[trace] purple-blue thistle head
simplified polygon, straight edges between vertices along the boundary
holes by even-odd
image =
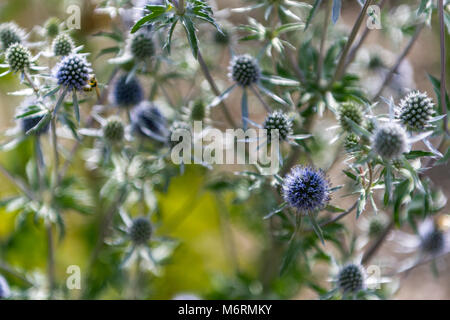
[[[92,72],[91,65],[82,54],[72,54],[67,56],[58,64],[57,69],[56,76],[59,85],[61,85],[70,91],[74,89],[77,90],[81,90],[88,82],[89,78],[89,74]]]
[[[321,209],[326,206],[330,199],[330,184],[322,170],[310,167],[296,166],[291,171],[284,179],[282,187],[284,200],[292,207],[303,213],[312,212]]]
[[[145,137],[149,137],[161,141],[161,142],[166,141],[168,135],[167,122],[166,118],[162,114],[158,108],[150,102],[144,101],[132,110],[131,117],[132,126],[133,132]]]
[[[125,74],[118,78],[118,79],[115,83],[113,90],[113,95],[114,103],[119,106],[125,107],[129,107],[134,106],[138,104],[143,100],[144,96],[143,89],[139,81],[136,77],[131,77],[127,82],[128,75]]]

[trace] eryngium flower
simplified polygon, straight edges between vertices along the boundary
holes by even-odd
[[[190,120],[195,121],[202,121],[206,117],[207,113],[206,107],[202,100],[198,100],[194,102],[190,111]]]
[[[122,121],[119,117],[115,116],[111,116],[102,127],[103,136],[107,141],[112,143],[116,143],[120,142],[124,138],[125,130],[124,125]]]
[[[251,56],[247,54],[243,55],[235,56],[231,61],[229,68],[229,77],[241,86],[245,87],[255,83],[259,81],[261,74],[260,68],[257,60]]]
[[[0,299],[4,299],[9,297],[10,295],[10,289],[8,284],[4,277],[0,275]]]
[[[286,114],[280,111],[275,111],[266,117],[263,124],[263,128],[267,130],[267,138],[269,142],[271,139],[271,130],[278,130],[279,137],[283,140],[287,140],[288,136],[292,134],[292,122]]]
[[[383,158],[388,160],[395,159],[399,158],[402,154],[408,150],[408,140],[407,136],[406,131],[402,126],[398,124],[393,122],[389,122],[381,125],[377,128],[373,136],[372,141],[372,147],[375,152]]]
[[[284,200],[292,207],[303,213],[312,212],[323,208],[330,201],[330,184],[322,170],[318,170],[311,167],[295,166],[291,171],[284,179],[282,187]]]
[[[77,54],[72,54],[67,56],[58,64],[57,69],[56,76],[59,85],[66,87],[66,89],[71,90],[75,89],[80,91],[88,82],[89,78],[89,74],[92,72],[91,65],[86,59],[83,55]]]
[[[364,288],[364,273],[361,267],[354,264],[349,264],[340,270],[338,277],[338,285],[342,292],[347,293],[356,293]]]
[[[133,77],[127,81],[128,75],[121,75],[115,83],[113,90],[113,95],[114,103],[119,106],[127,107],[134,106],[138,104],[142,101],[144,97],[144,93],[141,85],[139,81],[136,77]]]
[[[25,32],[14,23],[8,22],[10,23],[4,23],[0,25],[0,41],[2,45],[2,49],[5,50],[9,48],[12,44],[17,43],[21,43],[23,39],[25,36]]]
[[[142,32],[137,34],[131,39],[130,49],[133,56],[135,58],[139,60],[144,60],[149,58],[153,56],[155,52],[155,47],[153,41],[149,35],[146,33]]]
[[[429,233],[422,235],[421,242],[421,249],[426,253],[433,255],[437,253],[441,252],[445,245],[445,236],[444,232],[436,228],[432,229]]]
[[[59,19],[55,17],[52,17],[47,20],[44,27],[45,27],[46,32],[47,36],[52,38],[57,36],[59,33],[60,23],[61,23]]]
[[[131,117],[132,126],[133,132],[145,137],[149,137],[157,140],[161,142],[167,142],[168,131],[167,128],[167,122],[165,118],[156,106],[149,102],[144,101],[132,110]]]
[[[411,131],[423,131],[429,126],[429,122],[434,114],[434,104],[431,98],[426,93],[422,93],[418,91],[413,91],[403,98],[400,103],[396,111],[397,118]]]
[[[347,152],[355,151],[358,148],[360,140],[358,136],[357,135],[353,133],[349,133],[346,137],[344,141],[344,147]]]
[[[152,228],[151,223],[148,218],[140,217],[135,219],[134,219],[131,226],[129,230],[129,235],[133,243],[137,245],[141,245],[144,244],[150,240],[152,233]]]
[[[352,127],[348,120],[346,119],[349,119],[356,123],[356,124],[361,125],[363,121],[363,113],[360,106],[354,103],[348,102],[344,102],[340,107],[338,111],[339,122],[341,126],[344,130],[348,132],[352,131]]]
[[[30,130],[37,126],[40,121],[44,118],[44,115],[31,115],[33,116],[25,117],[20,119],[20,126],[23,133],[26,133]],[[49,128],[49,123],[44,124],[39,130],[35,131],[33,134],[37,136],[47,133],[47,132]]]
[[[53,52],[55,56],[66,56],[72,53],[74,46],[73,39],[72,41],[71,37],[66,34],[62,33],[55,38],[52,44]]]
[[[19,43],[13,43],[8,49],[6,53],[6,59],[10,67],[13,72],[25,71],[30,65],[31,56],[30,51]]]

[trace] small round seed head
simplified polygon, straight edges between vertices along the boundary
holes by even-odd
[[[421,247],[424,252],[430,254],[435,254],[440,252],[443,248],[445,244],[445,237],[444,232],[436,228],[433,229],[433,230],[428,233],[424,235],[421,241]]]
[[[376,130],[373,136],[372,141],[372,147],[375,152],[383,158],[389,160],[399,158],[402,154],[408,150],[408,140],[407,136],[406,131],[402,126],[393,122],[380,125]]]
[[[6,59],[10,67],[13,72],[22,72],[30,66],[31,55],[30,51],[19,43],[13,43],[8,49],[6,53]]]
[[[8,284],[6,280],[3,276],[0,275],[0,299],[5,299],[9,297],[10,295],[10,289]]]
[[[74,49],[74,45],[73,41],[69,35],[62,33],[57,36],[54,40],[52,44],[53,52],[55,56],[66,56],[72,53],[73,49]]]
[[[20,126],[23,133],[25,134],[30,130],[37,126],[40,121],[44,118],[44,115],[33,115],[28,117],[22,118],[20,120]],[[49,123],[46,123],[38,130],[33,133],[34,135],[38,136],[47,133],[49,128]]]
[[[359,146],[360,140],[360,139],[357,135],[353,133],[349,133],[346,137],[344,141],[344,147],[347,152],[351,152],[357,150]]]
[[[190,115],[190,120],[195,121],[203,121],[207,114],[206,106],[202,100],[198,100],[196,101],[195,101],[191,108]]]
[[[25,36],[25,32],[14,23],[10,22],[8,23],[4,23],[0,25],[0,40],[2,47],[3,51],[9,48],[12,44],[17,43],[21,43],[23,40]]]
[[[413,91],[403,98],[400,103],[396,111],[397,118],[411,131],[425,131],[427,127],[430,127],[429,123],[434,113],[434,104],[432,100],[426,93],[422,93],[418,91]]]
[[[347,293],[356,293],[364,288],[364,273],[361,267],[354,264],[349,264],[340,270],[338,277],[338,285],[342,292]]]
[[[360,106],[356,104],[350,102],[346,102],[341,105],[338,111],[339,121],[341,126],[344,130],[348,132],[352,131],[352,127],[348,120],[346,119],[349,119],[356,123],[356,124],[361,125],[363,121],[363,113]]]
[[[372,119],[368,119],[370,120],[366,121],[366,127],[365,125],[366,130],[370,132],[370,133],[374,133],[373,132],[375,128],[375,123]]]
[[[251,56],[247,54],[243,55],[235,56],[232,60],[229,67],[229,77],[241,86],[245,87],[255,83],[259,81],[261,76],[260,68],[257,60]]]
[[[130,50],[133,57],[139,60],[144,60],[152,57],[155,53],[155,46],[150,36],[143,32],[135,34],[131,40]]]
[[[144,244],[150,240],[152,233],[152,228],[151,223],[149,219],[143,217],[139,217],[139,218],[134,219],[131,226],[129,230],[129,235],[133,243],[137,245],[141,245]]]
[[[112,117],[108,118],[106,122],[102,128],[103,135],[106,140],[111,143],[116,143],[121,142],[124,137],[125,133],[125,130],[124,125],[122,121],[119,117],[115,116],[110,116]]]
[[[131,117],[132,128],[134,132],[144,137],[155,138],[156,136],[162,139],[164,138],[167,139],[168,132],[167,131],[167,122],[165,118],[157,107],[150,102],[144,101],[132,110]]]
[[[296,209],[302,213],[312,212],[322,208],[330,201],[330,184],[322,170],[318,170],[310,167],[296,166],[291,171],[284,179],[282,187],[283,196],[288,205]]]
[[[114,85],[113,91],[113,95],[114,103],[119,106],[125,107],[129,107],[134,106],[140,103],[144,98],[144,94],[143,89],[138,78],[134,77],[130,78],[127,82],[128,76],[125,74],[118,78]]]
[[[60,29],[60,23],[61,23],[59,19],[55,17],[52,17],[47,20],[44,27],[46,31],[47,36],[51,37],[52,38],[56,37],[59,33]]]
[[[385,223],[380,219],[375,218],[371,219],[369,223],[368,234],[371,238],[379,236],[384,230],[385,228]]]
[[[271,139],[271,130],[278,130],[279,137],[283,140],[287,140],[288,136],[292,134],[292,125],[293,127],[292,121],[286,114],[280,111],[275,111],[266,117],[263,124],[263,128],[267,130],[267,138],[270,143]]]
[[[58,64],[57,68],[56,77],[58,81],[58,84],[63,86],[70,91],[74,89],[77,90],[81,90],[88,82],[89,78],[89,74],[92,72],[91,65],[86,59],[83,55],[77,54],[71,54],[71,55],[64,57],[62,61]]]

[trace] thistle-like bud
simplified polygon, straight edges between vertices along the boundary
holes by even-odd
[[[137,245],[142,245],[149,241],[151,237],[152,233],[152,227],[151,223],[149,219],[143,217],[139,217],[139,218],[134,219],[131,226],[129,230],[129,235],[133,243]]]
[[[380,219],[374,218],[370,220],[369,224],[368,233],[369,237],[373,238],[379,236],[385,229],[385,223]]]
[[[64,57],[57,67],[56,77],[59,85],[66,87],[69,91],[74,89],[81,90],[88,83],[89,79],[89,74],[92,72],[91,65],[86,59],[83,55],[77,54],[71,54],[71,55]]]
[[[360,139],[357,135],[353,133],[349,133],[345,138],[344,143],[344,147],[347,152],[351,152],[357,150],[359,146],[360,140]]]
[[[6,59],[10,67],[13,72],[17,72],[21,71],[22,72],[30,66],[31,55],[30,51],[19,43],[13,43],[8,49],[6,53]]]
[[[73,41],[69,35],[62,33],[57,36],[54,40],[52,44],[53,52],[55,56],[66,56],[72,53],[73,49],[74,49],[74,45]]]
[[[376,130],[373,136],[372,141],[372,147],[375,152],[383,158],[387,160],[395,159],[400,157],[403,153],[408,151],[408,140],[406,131],[401,125],[391,122],[380,125]]]
[[[361,125],[363,121],[364,117],[363,118],[363,113],[360,106],[354,103],[348,102],[346,102],[341,105],[338,111],[339,122],[344,131],[351,132],[352,128],[351,124],[346,120],[349,119],[356,123],[356,124]]]
[[[119,117],[115,116],[110,116],[112,117],[108,118],[106,122],[102,128],[103,136],[108,142],[112,143],[116,143],[121,142],[124,137],[125,131],[124,125],[122,121]]]
[[[342,292],[347,293],[356,293],[364,288],[364,273],[361,267],[354,264],[349,264],[340,270],[338,277],[338,285]]]
[[[141,32],[142,33],[137,33],[131,40],[130,48],[132,56],[135,58],[139,60],[144,60],[152,57],[155,53],[155,47],[154,43],[152,39],[147,33]]]
[[[33,116],[25,117],[20,119],[20,125],[21,129],[24,134],[38,125],[40,121],[44,118],[44,115],[31,115]],[[37,136],[47,133],[49,128],[49,123],[44,124],[39,130],[35,131],[33,134]]]
[[[429,233],[425,234],[421,240],[421,247],[423,251],[429,254],[435,254],[440,252],[444,246],[445,244],[445,239],[444,232],[436,228],[432,229]]]
[[[241,86],[245,87],[255,83],[259,81],[261,76],[260,68],[257,60],[251,56],[247,54],[243,55],[235,56],[231,61],[229,68],[229,77]]]
[[[214,40],[216,44],[224,46],[229,44],[230,40],[230,35],[228,31],[222,29],[222,32],[215,30],[214,36]]]
[[[263,128],[267,130],[267,138],[270,143],[271,137],[271,130],[278,130],[279,137],[283,140],[287,140],[288,136],[292,134],[292,120],[284,113],[280,111],[275,111],[266,117],[263,124]]]
[[[44,26],[46,33],[48,37],[52,38],[56,37],[59,33],[60,29],[60,21],[58,18],[54,17],[52,17],[47,20]]]
[[[422,93],[418,91],[413,91],[403,98],[400,103],[396,113],[397,117],[409,130],[414,131],[424,131],[429,126],[429,122],[434,114],[434,104],[431,98],[426,93]]]
[[[144,93],[141,85],[139,81],[136,77],[133,77],[127,81],[128,75],[123,75],[114,83],[113,94],[114,103],[119,106],[126,107],[134,106],[138,104],[142,101],[144,97]]]
[[[322,170],[318,170],[310,167],[296,166],[291,171],[284,179],[282,187],[284,200],[292,207],[303,213],[313,212],[326,206],[330,199],[330,184]]]
[[[195,121],[202,121],[207,116],[207,112],[205,104],[200,100],[198,100],[194,102],[190,111],[190,120]]]
[[[10,22],[8,23],[4,23],[0,25],[0,40],[2,47],[3,51],[7,49],[13,44],[22,42],[25,36],[25,32],[14,23]]]

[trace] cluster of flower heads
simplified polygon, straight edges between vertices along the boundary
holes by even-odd
[[[328,203],[330,199],[330,184],[323,171],[310,167],[296,166],[291,171],[284,179],[282,187],[283,195],[284,199],[289,206],[304,214],[313,212],[324,208]]]

